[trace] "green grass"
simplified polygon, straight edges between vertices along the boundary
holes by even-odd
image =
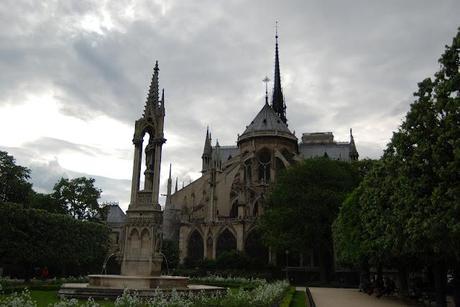
[[[59,302],[59,299],[57,295],[57,291],[56,291],[31,290],[33,291],[30,291],[32,299],[37,303],[38,307],[47,307],[50,305],[48,304],[53,304]],[[97,303],[101,306],[107,307],[111,307],[115,305],[112,301],[98,300],[97,299]],[[79,300],[80,304],[84,304],[87,300]],[[0,299],[7,297],[9,295],[0,295]]]
[[[291,307],[303,307],[307,306],[306,303],[306,295],[305,291],[296,291],[293,296],[290,306]]]

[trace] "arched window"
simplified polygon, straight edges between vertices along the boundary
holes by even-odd
[[[202,260],[204,255],[204,246],[202,237],[200,233],[196,230],[194,230],[190,236],[188,244],[187,253],[187,257],[188,257],[190,261],[195,262]]]
[[[249,159],[244,162],[244,180],[247,186],[249,186],[252,180],[252,163],[250,159]]]
[[[261,183],[269,183],[270,179],[270,173],[271,155],[270,151],[268,149],[264,148],[264,149],[260,150],[257,156],[259,164],[258,169],[258,178]]]
[[[225,229],[219,236],[217,241],[216,250],[216,257],[217,257],[226,251],[236,250],[237,245],[236,243],[236,239],[232,232],[227,229]]]
[[[253,207],[253,216],[258,216],[259,214],[259,206],[258,202],[255,202],[254,206]]]

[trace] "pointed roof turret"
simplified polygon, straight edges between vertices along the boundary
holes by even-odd
[[[359,153],[357,151],[352,132],[352,130],[350,127],[350,151],[349,155],[351,160],[358,160],[359,156]]]
[[[286,113],[286,108],[282,91],[281,83],[280,68],[279,60],[278,39],[278,31],[277,27],[279,22],[276,22],[275,49],[275,62],[274,83],[272,105],[273,109],[278,115],[285,124],[287,124]]]
[[[208,156],[210,157],[212,153],[211,137],[211,133],[209,131],[209,127],[207,127],[207,129],[205,141],[203,152],[203,156]]]
[[[158,61],[156,61],[152,78],[144,110],[144,117],[148,118],[149,117],[153,117],[157,110],[160,104],[159,99],[159,72]],[[164,99],[163,101],[164,95],[162,98],[162,102],[164,101]]]

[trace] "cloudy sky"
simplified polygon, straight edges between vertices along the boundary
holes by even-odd
[[[355,0],[280,1],[254,0],[243,1],[115,0],[79,0],[71,1],[1,0],[0,5],[0,150],[7,150],[21,164],[31,169],[34,190],[48,193],[60,177],[90,176],[96,178],[96,185],[103,189],[103,201],[118,201],[125,210],[128,204],[133,150],[131,142],[135,121],[142,113],[155,59],[160,62],[160,86],[165,88],[167,109],[165,129],[166,143],[163,150],[162,189],[164,193],[168,164],[173,162],[173,176],[186,182],[199,176],[201,154],[207,124],[221,145],[234,145],[238,136],[263,105],[264,86],[261,79],[273,75],[275,19],[279,21],[281,69],[289,126],[299,137],[302,132],[333,131],[337,140],[348,141],[348,131],[352,126],[360,157],[378,158],[407,111],[418,82],[432,75],[438,68],[437,60],[460,26],[460,1],[456,0]]]

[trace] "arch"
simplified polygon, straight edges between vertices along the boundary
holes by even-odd
[[[228,229],[230,228],[225,228],[220,234],[217,240],[216,249],[216,257],[218,257],[224,252],[229,251],[236,250],[237,246],[236,238],[234,234]]]
[[[133,254],[137,254],[139,251],[141,247],[141,242],[139,232],[136,227],[131,230],[128,240],[129,238],[129,252]]]
[[[264,264],[268,263],[269,257],[269,251],[267,247],[263,244],[260,233],[254,229],[249,232],[246,237],[244,248],[246,254],[255,260],[257,263]]]
[[[203,238],[199,231],[197,229],[193,230],[189,237],[187,247],[187,258],[192,262],[197,262],[203,259],[204,255],[204,247]]]
[[[141,233],[140,239],[140,243],[141,255],[146,256],[149,254],[150,248],[150,234],[147,228],[144,228]]]

